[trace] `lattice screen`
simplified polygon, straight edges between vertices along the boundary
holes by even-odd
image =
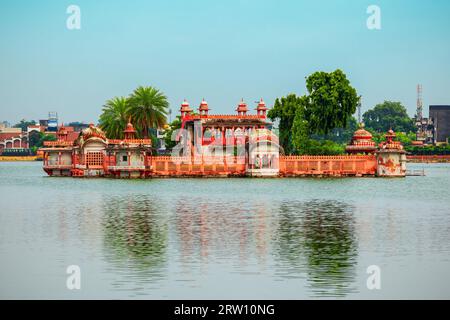
[[[104,156],[102,152],[88,152],[86,155],[86,164],[89,166],[103,166],[103,162]]]

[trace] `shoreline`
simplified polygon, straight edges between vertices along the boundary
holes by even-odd
[[[42,161],[42,158],[41,158],[37,156],[0,156],[0,162],[17,162],[36,161]]]
[[[407,162],[410,163],[450,163],[450,155],[407,155]]]
[[[407,162],[410,163],[450,163],[450,155],[411,155],[407,157]],[[0,156],[0,162],[17,162],[38,161],[42,161],[42,158],[37,156]]]

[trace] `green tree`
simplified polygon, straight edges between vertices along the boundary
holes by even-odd
[[[297,153],[301,155],[340,155],[345,153],[345,144],[341,144],[328,140],[324,140],[306,139],[298,150]]]
[[[40,144],[43,136],[43,132],[31,131],[28,136],[28,143],[30,148],[42,146]]]
[[[390,129],[392,129],[397,132],[404,132],[408,133],[416,130],[413,119],[408,116],[406,108],[399,102],[385,101],[382,103],[376,105],[373,109],[366,111],[363,115],[363,120],[367,128],[371,129],[379,133],[386,132]]]
[[[351,139],[354,133],[358,128],[358,123],[355,117],[353,115],[348,119],[346,127],[336,128],[332,130],[326,135],[320,134],[312,134],[310,138],[317,140],[329,140],[335,142],[339,144],[348,144]]]
[[[44,146],[44,141],[56,141],[57,139],[56,135],[50,134],[45,134],[41,132],[38,133],[34,131],[30,133],[30,144],[29,144],[31,151],[32,149],[33,154],[36,154],[37,150],[40,148]]]
[[[309,124],[311,133],[328,134],[333,128],[342,128],[346,127],[348,119],[355,113],[359,98],[355,89],[351,86],[349,81],[344,73],[338,69],[331,73],[323,72],[316,72],[309,76],[306,81],[306,86],[309,93],[306,100],[305,109],[305,117]]]
[[[292,154],[294,151],[293,139],[292,134],[292,129],[297,112],[298,113],[302,113],[304,101],[304,97],[299,97],[294,94],[290,94],[285,97],[275,99],[274,107],[268,111],[268,116],[272,121],[279,120],[279,140],[280,144],[283,148],[286,154]],[[300,123],[298,119],[298,121],[297,127]]]
[[[123,131],[124,131],[129,120],[130,120],[129,111],[130,106],[128,98],[124,97],[116,97],[107,101],[103,107],[100,117],[99,121],[99,125],[105,133],[107,137],[114,139],[122,139],[124,136]]]
[[[416,140],[416,134],[413,132],[405,133],[401,132],[397,132],[396,135],[396,140],[400,141],[401,142],[403,146],[408,146],[412,144],[413,143],[411,142]]]
[[[181,128],[181,121],[180,116],[177,116],[169,125],[169,127],[165,130],[164,135],[164,139],[165,145],[167,149],[171,149],[175,146],[177,142],[172,140],[172,136],[174,131]]]
[[[289,131],[289,135],[292,136],[292,143],[293,147],[297,154],[306,154],[309,148],[310,136],[310,129],[309,124],[305,117],[304,113],[305,113],[304,109],[300,107],[297,111],[296,115],[294,118],[294,122],[292,126],[292,130]]]
[[[23,132],[27,131],[28,126],[32,125],[36,125],[36,121],[33,120],[29,121],[22,119],[21,121],[13,126],[15,128],[21,128],[21,129]]]
[[[149,128],[161,128],[166,124],[169,104],[165,95],[157,89],[152,87],[146,87],[140,86],[130,95],[129,100],[130,105],[128,114],[132,117],[133,122],[135,122],[142,133],[143,137],[147,138],[149,135]]]
[[[340,69],[330,73],[322,72],[315,72],[307,78],[306,83],[308,94],[301,97],[291,94],[275,101],[274,107],[268,112],[268,117],[273,120],[279,119],[280,143],[286,154],[304,154],[309,153],[320,154],[321,147],[323,154],[338,154],[343,152],[342,139],[350,139],[352,133],[346,128],[350,125],[356,129],[356,122],[352,117],[359,100],[356,91],[350,84],[344,73]],[[318,143],[308,141],[312,139],[324,141]]]

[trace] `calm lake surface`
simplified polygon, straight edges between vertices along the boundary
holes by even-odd
[[[82,298],[209,299],[289,299],[312,298],[450,298],[450,164],[408,164],[408,169],[425,169],[427,177],[408,177],[404,179],[356,178],[330,179],[175,179],[129,180],[50,178],[45,175],[39,162],[0,164],[0,298],[51,298],[78,299]],[[81,267],[81,290],[68,290],[66,269],[70,264]],[[366,268],[375,264],[381,269],[381,290],[368,290]]]

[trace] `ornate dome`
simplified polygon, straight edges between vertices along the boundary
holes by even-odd
[[[389,130],[388,131],[385,136],[386,136],[387,139],[394,139],[396,136],[395,132],[391,129]]]
[[[127,125],[125,130],[124,131],[124,138],[127,139],[134,139],[135,137],[136,130],[135,130],[133,125],[130,120]]]
[[[265,103],[263,99],[261,98],[257,106],[256,110],[259,111],[263,111],[267,110],[266,104]]]
[[[237,109],[235,110],[239,113],[241,113],[241,112],[245,114],[248,110],[247,105],[244,101],[243,98],[240,103],[239,102]]]
[[[384,151],[386,150],[390,150],[394,151],[398,150],[402,150],[403,153],[403,146],[400,141],[394,141],[394,140],[396,136],[395,132],[391,129],[385,134],[386,141],[383,142],[379,144],[380,150]]]
[[[66,128],[65,128],[63,124],[62,124],[59,129],[57,133],[58,140],[65,140],[66,136],[67,138],[68,132]]]
[[[180,112],[192,112],[192,108],[191,110],[189,103],[185,100],[184,100],[181,105]]]
[[[354,141],[363,140],[372,140],[372,134],[366,130],[364,128],[364,124],[360,124],[359,128],[354,132],[352,140]]]
[[[60,134],[66,135],[68,133],[66,128],[65,128],[63,124],[62,124],[59,129],[58,132]]]
[[[134,133],[137,131],[134,128],[134,127],[130,121],[127,125],[125,131],[124,129],[124,133]]]
[[[364,126],[361,122],[358,129],[354,132],[353,136],[349,145],[347,145],[346,150],[349,153],[372,153],[376,151],[375,143],[372,139],[372,134],[363,128]]]
[[[203,98],[202,100],[199,107],[199,111],[208,111],[209,109],[208,104]]]
[[[104,141],[107,139],[105,134],[101,129],[97,127],[92,124],[90,124],[88,128],[87,128],[82,131],[81,138],[84,140],[82,141],[87,141],[88,139],[95,138],[100,139]]]

